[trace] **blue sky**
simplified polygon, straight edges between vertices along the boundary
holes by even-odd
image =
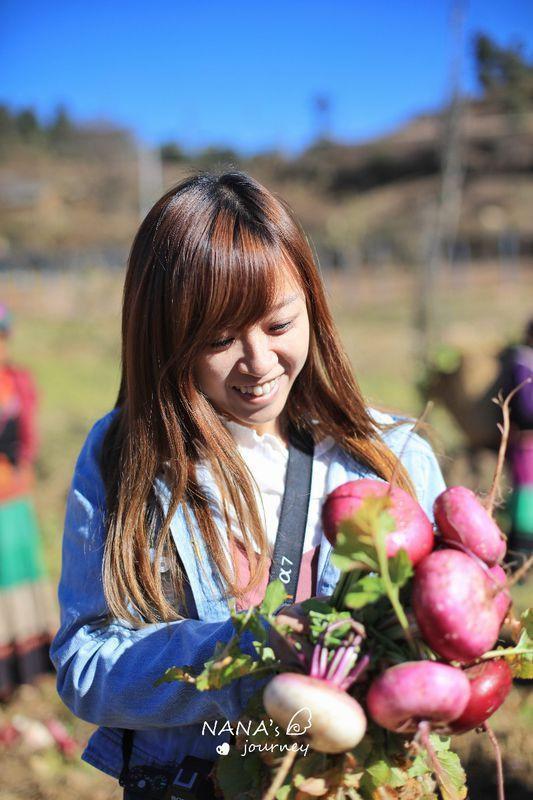
[[[392,129],[419,111],[436,109],[447,95],[452,44],[449,0],[290,0],[269,2],[136,0],[0,0],[0,100],[17,108],[32,105],[44,120],[62,102],[79,121],[105,119],[128,126],[147,144],[173,139],[192,149],[212,144],[232,146],[244,153],[273,148],[295,153],[313,140],[318,124],[312,102],[317,93],[331,97],[331,135],[342,141],[359,141]],[[531,0],[471,0],[467,2],[463,89],[473,93],[475,85],[470,43],[473,33],[482,29],[503,45],[520,39],[532,59],[533,7]]]

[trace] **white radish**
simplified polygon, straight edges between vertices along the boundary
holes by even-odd
[[[269,682],[263,693],[263,703],[270,717],[285,728],[299,711],[299,720],[305,720],[306,716],[309,727],[302,726],[299,733],[306,734],[313,749],[325,753],[340,753],[350,750],[360,742],[366,731],[366,717],[359,703],[343,690],[323,680],[306,675],[285,672],[278,675]],[[293,729],[292,735],[299,732]]]

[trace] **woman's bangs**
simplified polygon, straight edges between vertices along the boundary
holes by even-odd
[[[243,236],[230,251],[222,254],[212,249],[212,262],[208,270],[210,279],[198,301],[205,324],[211,332],[220,333],[228,329],[241,330],[259,321],[273,309],[287,279],[300,283],[296,267],[276,243],[249,237],[245,241]]]

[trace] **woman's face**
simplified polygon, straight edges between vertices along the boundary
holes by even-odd
[[[306,363],[309,347],[309,321],[303,292],[287,279],[282,285],[278,293],[277,308],[256,324],[243,331],[228,330],[215,342],[208,342],[196,365],[195,376],[199,388],[206,396],[217,411],[242,424],[252,427],[260,434],[269,433],[285,439],[280,418],[294,381]]]

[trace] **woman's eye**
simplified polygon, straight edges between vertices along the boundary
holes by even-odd
[[[226,346],[232,342],[234,340],[231,338],[227,338],[229,339],[225,339],[214,342],[209,345],[213,348],[220,348]]]
[[[270,328],[275,331],[278,330],[282,330],[287,328],[292,324],[292,320],[287,322],[275,325],[274,325]]]

